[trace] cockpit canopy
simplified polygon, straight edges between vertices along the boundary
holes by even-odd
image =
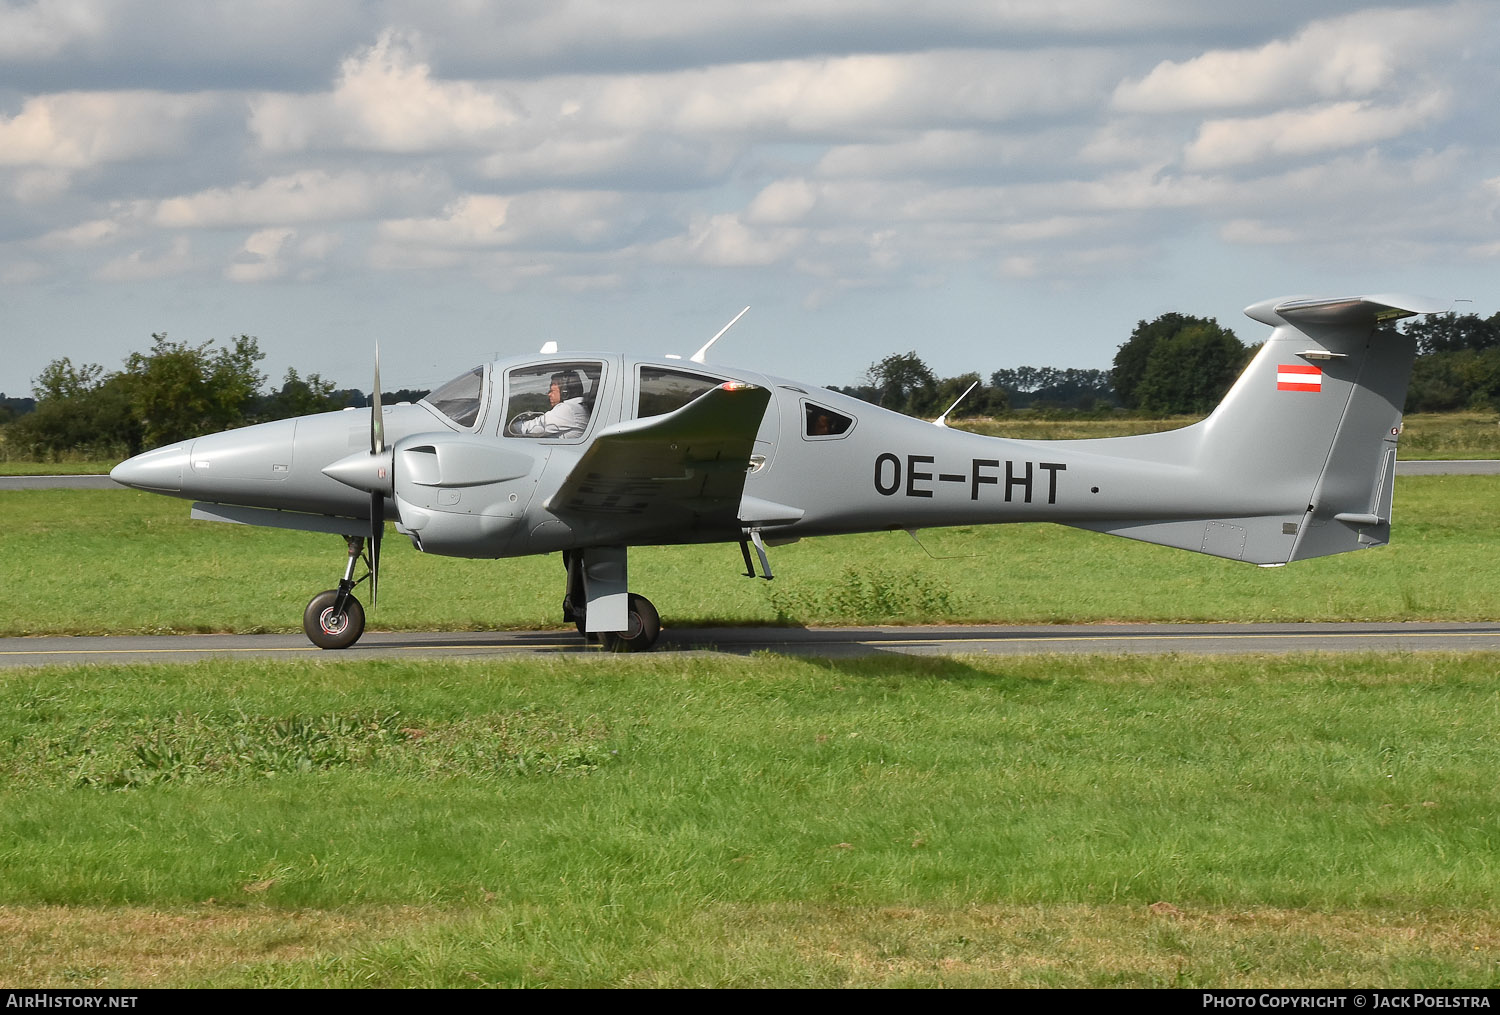
[[[470,429],[475,425],[483,399],[484,367],[479,366],[451,380],[429,394],[421,400],[461,427]]]

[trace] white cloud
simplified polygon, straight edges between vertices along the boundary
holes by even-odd
[[[1219,228],[1219,235],[1226,242],[1236,244],[1260,245],[1267,244],[1286,244],[1298,242],[1301,238],[1297,230],[1284,226],[1274,226],[1262,221],[1251,219],[1235,219],[1226,222]]]
[[[165,249],[155,248],[140,248],[122,257],[109,261],[97,274],[101,280],[116,282],[138,282],[168,277],[184,273],[192,267],[192,254],[190,241],[184,236],[176,236]]]
[[[479,247],[500,245],[507,241],[505,229],[511,203],[509,198],[497,195],[468,195],[453,203],[441,217],[403,219],[384,222],[381,226],[382,236],[389,240],[419,244],[432,247]]]
[[[495,89],[470,82],[434,80],[429,65],[419,59],[411,39],[388,29],[372,47],[345,61],[333,92],[321,95],[264,94],[251,102],[250,129],[265,149],[276,152],[339,148],[400,153],[474,147],[518,120],[508,100]]]
[[[675,264],[692,264],[719,267],[762,267],[783,262],[797,250],[805,235],[801,230],[747,225],[737,214],[724,213],[696,218],[683,235],[651,245],[646,254],[655,260]]]
[[[1163,61],[1143,78],[1123,82],[1114,90],[1113,107],[1124,111],[1157,113],[1260,105],[1303,104],[1311,100],[1367,97],[1388,86],[1399,85],[1405,76],[1427,64],[1435,50],[1454,48],[1482,22],[1473,5],[1459,4],[1441,8],[1424,7],[1399,10],[1366,10],[1339,18],[1315,21],[1287,40],[1277,40],[1253,49],[1215,50],[1186,61]]]
[[[1399,107],[1382,107],[1359,101],[1338,102],[1305,109],[1289,110],[1259,117],[1211,120],[1204,122],[1184,153],[1184,165],[1191,170],[1221,168],[1289,156],[1304,156],[1342,149],[1396,137],[1439,119],[1447,106],[1447,96],[1436,93]]]
[[[295,234],[293,230],[286,228],[259,230],[248,238],[242,248],[225,270],[225,277],[236,282],[255,282],[264,281],[278,277],[284,273],[286,268],[281,256],[284,249]]]
[[[66,92],[28,98],[15,116],[0,118],[0,165],[30,165],[77,169],[173,154],[183,150],[192,123],[214,107],[218,100],[209,96],[168,94],[157,92]]]
[[[119,221],[111,219],[91,220],[69,228],[56,230],[43,236],[37,243],[45,249],[85,249],[99,246],[112,242],[121,236],[122,228]]]
[[[897,312],[910,294],[946,311],[986,289],[1025,300],[1076,281],[1119,275],[1132,297],[1186,266],[1199,295],[1231,261],[1236,272],[1315,256],[1318,274],[1373,262],[1427,266],[1476,257],[1490,270],[1499,215],[1496,4],[1437,2],[1399,11],[1348,0],[1238,8],[1186,0],[1011,0],[987,5],[965,0],[767,0],[763,5],[599,0],[436,5],[416,0],[331,0],[314,8],[285,0],[238,8],[215,1],[0,0],[0,88],[0,263],[11,279],[96,277],[146,279],[190,271],[196,307],[257,306],[253,282],[297,283],[354,263],[367,269],[297,297],[327,303],[331,320],[369,319],[371,305],[417,303],[443,285],[456,325],[487,320],[461,293],[502,286],[519,294],[507,307],[566,305],[584,328],[627,300],[648,311],[665,291],[762,288],[837,319],[841,295],[864,289]],[[45,304],[53,287],[16,287],[4,299]],[[31,311],[50,325],[70,306]],[[354,309],[339,301],[367,285]]]
[[[618,132],[600,127],[572,136],[560,130],[553,133],[517,131],[507,136],[493,154],[482,157],[478,163],[479,173],[490,180],[524,186],[541,180],[552,186],[573,183],[589,186],[604,184],[626,189],[676,189],[709,185],[721,181],[750,146],[736,138],[703,138],[661,132]]]
[[[98,4],[82,0],[36,0],[36,2],[18,4],[8,3],[0,8],[0,59],[36,59],[56,54],[71,42],[98,38],[104,32],[106,25]]]
[[[608,192],[545,190],[510,196],[472,193],[455,201],[438,217],[395,219],[381,223],[380,232],[383,241],[448,249],[472,249],[492,247],[527,247],[541,249],[572,249],[615,245],[630,228],[639,209],[636,202],[630,208],[619,194]]]
[[[1080,144],[1079,128],[1070,125],[1021,131],[1013,127],[928,130],[901,133],[894,139],[831,146],[815,165],[819,177],[896,178],[954,176],[1002,178],[1014,176],[1021,168],[1029,173],[1040,167],[1052,167],[1071,158]]]
[[[310,168],[251,184],[243,183],[163,200],[145,209],[143,215],[159,227],[175,229],[294,224],[367,218],[401,205],[428,204],[439,200],[447,185],[419,171],[374,173],[361,171],[333,172]]]
[[[1120,58],[1089,49],[1024,52],[989,50],[863,54],[725,64],[654,73],[560,75],[533,79],[446,81],[436,78],[412,38],[386,32],[373,47],[346,61],[333,91],[317,95],[265,94],[253,99],[250,128],[262,147],[274,153],[338,149],[408,153],[487,149],[497,152],[484,171],[498,175],[520,160],[527,171],[545,172],[547,161],[517,153],[552,153],[551,166],[564,175],[576,175],[578,160],[604,167],[638,155],[638,138],[655,134],[698,157],[709,158],[726,150],[712,139],[745,132],[754,137],[841,136],[875,126],[992,123],[1088,108],[1120,73]]]
[[[67,193],[72,183],[74,174],[72,170],[49,168],[45,169],[29,169],[17,172],[10,189],[16,200],[22,205],[42,205],[53,201]]]
[[[1009,52],[997,50],[949,50],[940,52],[854,55],[733,65],[634,80],[630,89],[598,95],[594,104],[597,115],[610,123],[661,122],[686,131],[754,130],[783,135],[842,135],[861,128],[1007,122],[1018,118],[1086,109],[1118,71],[1117,59],[1092,50]]]
[[[46,278],[49,273],[48,267],[35,260],[0,260],[0,285],[26,286]]]
[[[745,218],[753,224],[785,224],[803,220],[817,203],[817,192],[804,178],[776,180],[760,192],[751,202],[746,211]]]
[[[325,260],[331,256],[335,250],[341,246],[343,242],[342,236],[333,232],[318,232],[303,237],[298,243],[296,252],[299,259],[311,261],[320,261]]]

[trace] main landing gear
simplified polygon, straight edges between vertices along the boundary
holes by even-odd
[[[562,606],[564,620],[572,623],[589,642],[598,641],[607,652],[648,652],[655,644],[662,630],[659,615],[653,604],[643,596],[628,592],[626,586],[626,552],[624,547],[598,547],[563,552],[567,578],[567,588]]]
[[[352,594],[354,588],[369,577],[372,569],[370,556],[366,553],[366,540],[362,537],[346,537],[348,556],[345,572],[337,588],[321,592],[309,602],[304,612],[303,624],[306,635],[318,647],[326,649],[344,649],[355,643],[364,632],[365,616],[363,606]],[[353,576],[357,565],[362,559],[367,569],[366,574],[356,581]]]
[[[565,551],[563,555],[568,584],[562,606],[564,620],[571,622],[588,641],[598,643],[609,652],[645,652],[654,647],[661,633],[661,620],[655,607],[646,597],[627,591],[626,548],[617,546]],[[303,626],[309,641],[323,649],[344,649],[354,644],[364,632],[365,608],[353,594],[354,588],[373,576],[377,564],[368,550],[371,541],[359,536],[346,536],[347,558],[344,574],[336,589],[326,590],[313,597],[304,611]],[[367,572],[356,580],[355,573],[362,561]]]

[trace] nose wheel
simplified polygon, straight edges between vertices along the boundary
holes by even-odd
[[[365,622],[365,614],[361,603],[353,596],[345,593],[341,611],[338,602],[340,595],[339,590],[330,589],[320,593],[309,602],[304,612],[303,624],[305,633],[312,643],[323,649],[343,649],[355,643],[363,633]]]
[[[346,537],[348,556],[345,573],[337,589],[326,590],[313,597],[304,610],[303,626],[305,634],[314,645],[324,649],[342,649],[354,644],[362,635],[365,625],[365,614],[363,606],[352,594],[353,589],[373,573],[373,559],[365,553],[366,540],[359,537]],[[362,559],[371,571],[357,581],[353,577],[357,565]]]

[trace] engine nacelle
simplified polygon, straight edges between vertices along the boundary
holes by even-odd
[[[495,558],[503,555],[508,543],[523,529],[522,524],[548,456],[548,449],[527,444],[502,445],[493,438],[427,433],[402,439],[394,446],[393,491],[401,531],[409,535],[419,550],[471,558]]]

